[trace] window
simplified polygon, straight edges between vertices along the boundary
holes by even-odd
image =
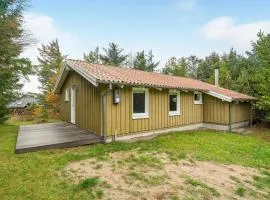
[[[202,104],[202,93],[198,92],[194,92],[194,104]]]
[[[144,118],[148,118],[149,116],[148,108],[149,100],[149,93],[148,89],[140,88],[133,88],[132,95],[132,101],[133,113],[132,117],[133,119]]]
[[[68,102],[69,100],[69,91],[68,87],[65,91],[65,101]]]
[[[176,115],[180,115],[180,92],[178,91],[170,91],[169,94],[169,115],[172,116]]]

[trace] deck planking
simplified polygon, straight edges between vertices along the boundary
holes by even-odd
[[[102,138],[92,133],[87,130],[83,130],[79,128],[75,125],[65,122],[58,122],[56,123],[51,123],[30,125],[26,125],[20,126],[18,134],[15,152],[18,153],[22,153],[41,150],[48,149],[65,148],[79,146],[83,145],[94,144],[102,142]]]

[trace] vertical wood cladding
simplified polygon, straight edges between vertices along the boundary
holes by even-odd
[[[152,88],[149,88],[149,117],[141,119],[132,119],[132,87],[125,86],[124,88],[120,90],[120,97],[121,99],[119,104],[113,104],[113,99],[112,90],[106,98],[106,108],[105,112],[106,116],[106,132],[107,136],[114,135],[120,135],[145,131],[175,127],[185,125],[205,122],[208,123],[222,124],[227,125],[229,122],[229,103],[203,93],[203,104],[194,104],[194,92],[188,92],[180,91],[180,115],[173,116],[169,116],[169,89],[164,89],[160,90]],[[70,122],[70,96],[68,102],[65,102],[65,91],[67,87],[70,93],[70,89],[72,86],[76,86],[76,124],[79,128],[86,129],[98,135],[101,135],[102,125],[102,111],[101,107],[102,101],[101,95],[105,92],[108,87],[108,85],[99,84],[99,86],[95,87],[85,79],[75,72],[71,71],[68,75],[60,91],[60,118],[64,121]],[[231,103],[231,111],[232,123],[235,123],[248,120],[250,119],[250,103]]]
[[[244,103],[242,102],[238,103],[232,103],[231,107],[232,117],[232,123],[236,123],[250,120],[251,115],[250,111],[251,113],[251,104],[247,102]]]
[[[224,124],[228,124],[229,122],[229,103],[221,100],[219,99],[206,94],[204,94],[203,103],[203,121],[207,123]]]
[[[203,105],[197,105],[193,103],[193,92],[180,92],[180,115],[174,116],[169,116],[169,107],[168,103],[169,97],[169,90],[165,89],[161,91],[155,89],[149,88],[149,118],[137,119],[132,119],[132,87],[124,87],[121,91],[121,104],[112,104],[112,95],[107,96],[107,105],[106,118],[107,122],[106,131],[108,136],[116,134],[120,135],[128,133],[132,133],[167,128],[195,123],[199,123],[203,121]]]
[[[62,87],[60,93],[60,118],[64,121],[70,122],[70,112],[71,108],[70,101],[70,96],[68,102],[65,102],[65,92],[68,87],[69,90],[69,96],[70,94],[70,89],[72,86],[76,86],[76,125],[82,129],[86,129],[98,135],[102,134],[101,133],[101,102],[100,87],[95,87],[85,79],[76,73],[72,71],[68,75],[65,82]]]

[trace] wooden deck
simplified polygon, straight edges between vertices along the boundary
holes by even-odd
[[[46,149],[64,148],[84,145],[100,143],[102,141],[101,137],[95,135],[86,130],[79,129],[78,127],[72,124],[64,122],[59,122],[55,123],[51,123],[32,125],[26,125],[20,126],[17,141],[15,153],[22,153],[39,150]]]

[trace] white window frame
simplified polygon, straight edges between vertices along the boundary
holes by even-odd
[[[132,119],[136,119],[149,118],[149,89],[147,88],[132,88]],[[143,113],[133,113],[133,94],[136,93],[142,93],[144,92],[145,94],[145,112]]]
[[[66,88],[65,93],[65,102],[68,102],[70,99],[70,93],[69,95],[70,91],[69,93],[69,88]]]
[[[203,103],[202,100],[202,93],[200,92],[196,92],[198,91],[194,92],[194,94],[193,98],[194,104],[202,104]],[[198,94],[200,96],[200,100],[196,101],[195,98],[195,94]]]
[[[181,105],[180,98],[180,91],[178,90],[171,90],[169,91],[168,100],[168,106],[169,104],[168,108],[169,112],[169,116],[174,116],[181,115],[180,106]],[[177,95],[177,110],[175,111],[170,111],[170,95]]]

